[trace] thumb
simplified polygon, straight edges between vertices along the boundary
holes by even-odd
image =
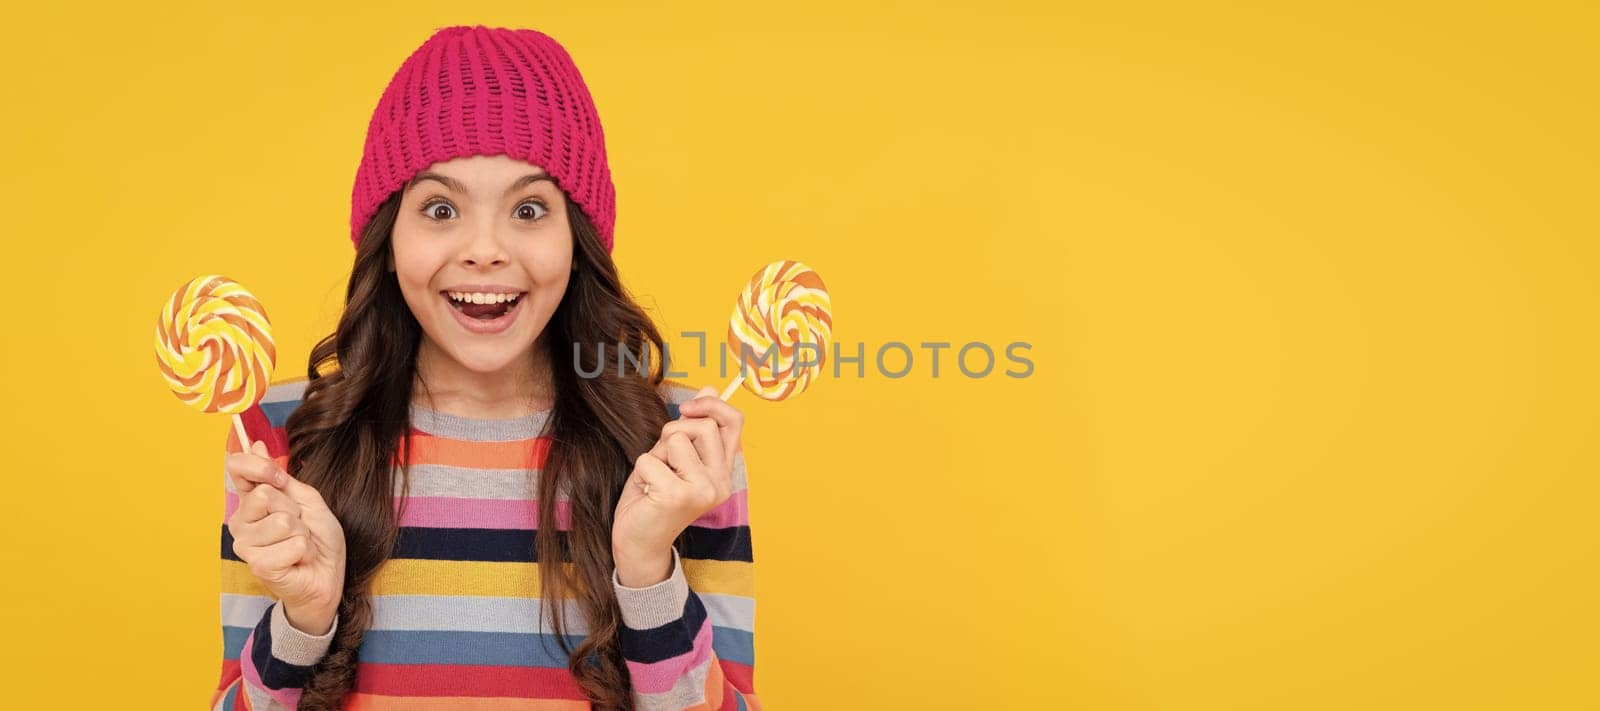
[[[689,399],[679,405],[680,416],[690,416],[694,413],[698,412],[701,406],[697,399],[705,397],[716,398],[720,398],[720,393],[716,387],[712,385],[706,385],[701,388]]]
[[[326,502],[322,498],[320,494],[314,487],[299,480],[286,471],[280,469],[280,479],[282,483],[277,486],[295,502],[304,506],[319,509],[327,508]]]
[[[263,440],[254,440],[250,447],[250,453],[268,460],[273,465],[273,469],[277,471],[277,475],[270,483],[276,487],[282,489],[286,487],[286,480],[290,478],[287,473],[270,454],[269,449]]]
[[[714,385],[706,385],[701,388],[687,401],[683,404],[689,405],[692,409],[698,405],[693,403],[698,399],[703,397],[720,398],[720,391]]]

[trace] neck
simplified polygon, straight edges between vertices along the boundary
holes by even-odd
[[[424,338],[417,355],[414,393],[414,400],[431,409],[459,416],[483,418],[515,418],[552,408],[554,388],[548,354],[537,340],[529,353],[515,359],[500,371],[480,372],[468,369],[444,352],[431,340]]]

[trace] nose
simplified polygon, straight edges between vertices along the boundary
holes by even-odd
[[[461,263],[465,266],[482,268],[489,267],[502,266],[509,262],[509,256],[495,227],[491,225],[479,225],[474,228],[462,248],[460,255]]]

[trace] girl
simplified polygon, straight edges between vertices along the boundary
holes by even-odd
[[[634,359],[664,352],[656,327],[623,289],[611,257],[614,198],[600,123],[583,79],[562,46],[537,31],[460,26],[437,31],[403,63],[376,106],[353,191],[351,234],[357,250],[337,330],[312,349],[307,380],[276,385],[244,416],[250,443],[228,440],[221,610],[225,643],[221,683],[212,700],[215,709],[760,709],[752,688],[753,580],[739,413],[708,387],[697,392],[664,380],[663,365],[619,367],[619,347]]]

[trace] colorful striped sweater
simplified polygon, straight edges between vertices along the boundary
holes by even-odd
[[[411,486],[394,550],[373,581],[374,617],[358,652],[357,676],[343,709],[413,711],[440,709],[571,711],[590,708],[555,639],[550,613],[541,609],[535,542],[536,520],[535,481],[548,448],[548,438],[540,436],[549,412],[502,420],[469,419],[413,405]],[[753,688],[754,587],[746,477],[742,453],[736,459],[732,497],[690,525],[668,580],[643,588],[627,588],[611,577],[621,612],[620,642],[638,709],[761,709]],[[290,626],[281,607],[234,552],[226,521],[238,505],[238,496],[224,474],[220,609],[224,650],[220,682],[211,699],[213,709],[295,709],[313,665],[325,654],[335,631],[315,637]],[[288,459],[283,425],[304,392],[304,380],[272,385],[262,402],[242,415],[249,438],[265,440],[280,466]],[[671,419],[695,390],[671,382],[662,388]],[[567,639],[575,645],[585,634],[584,618],[570,599],[566,607]],[[557,529],[570,531],[570,509],[565,498],[557,498]],[[228,452],[242,451],[230,428]],[[396,473],[396,505],[402,481]]]

